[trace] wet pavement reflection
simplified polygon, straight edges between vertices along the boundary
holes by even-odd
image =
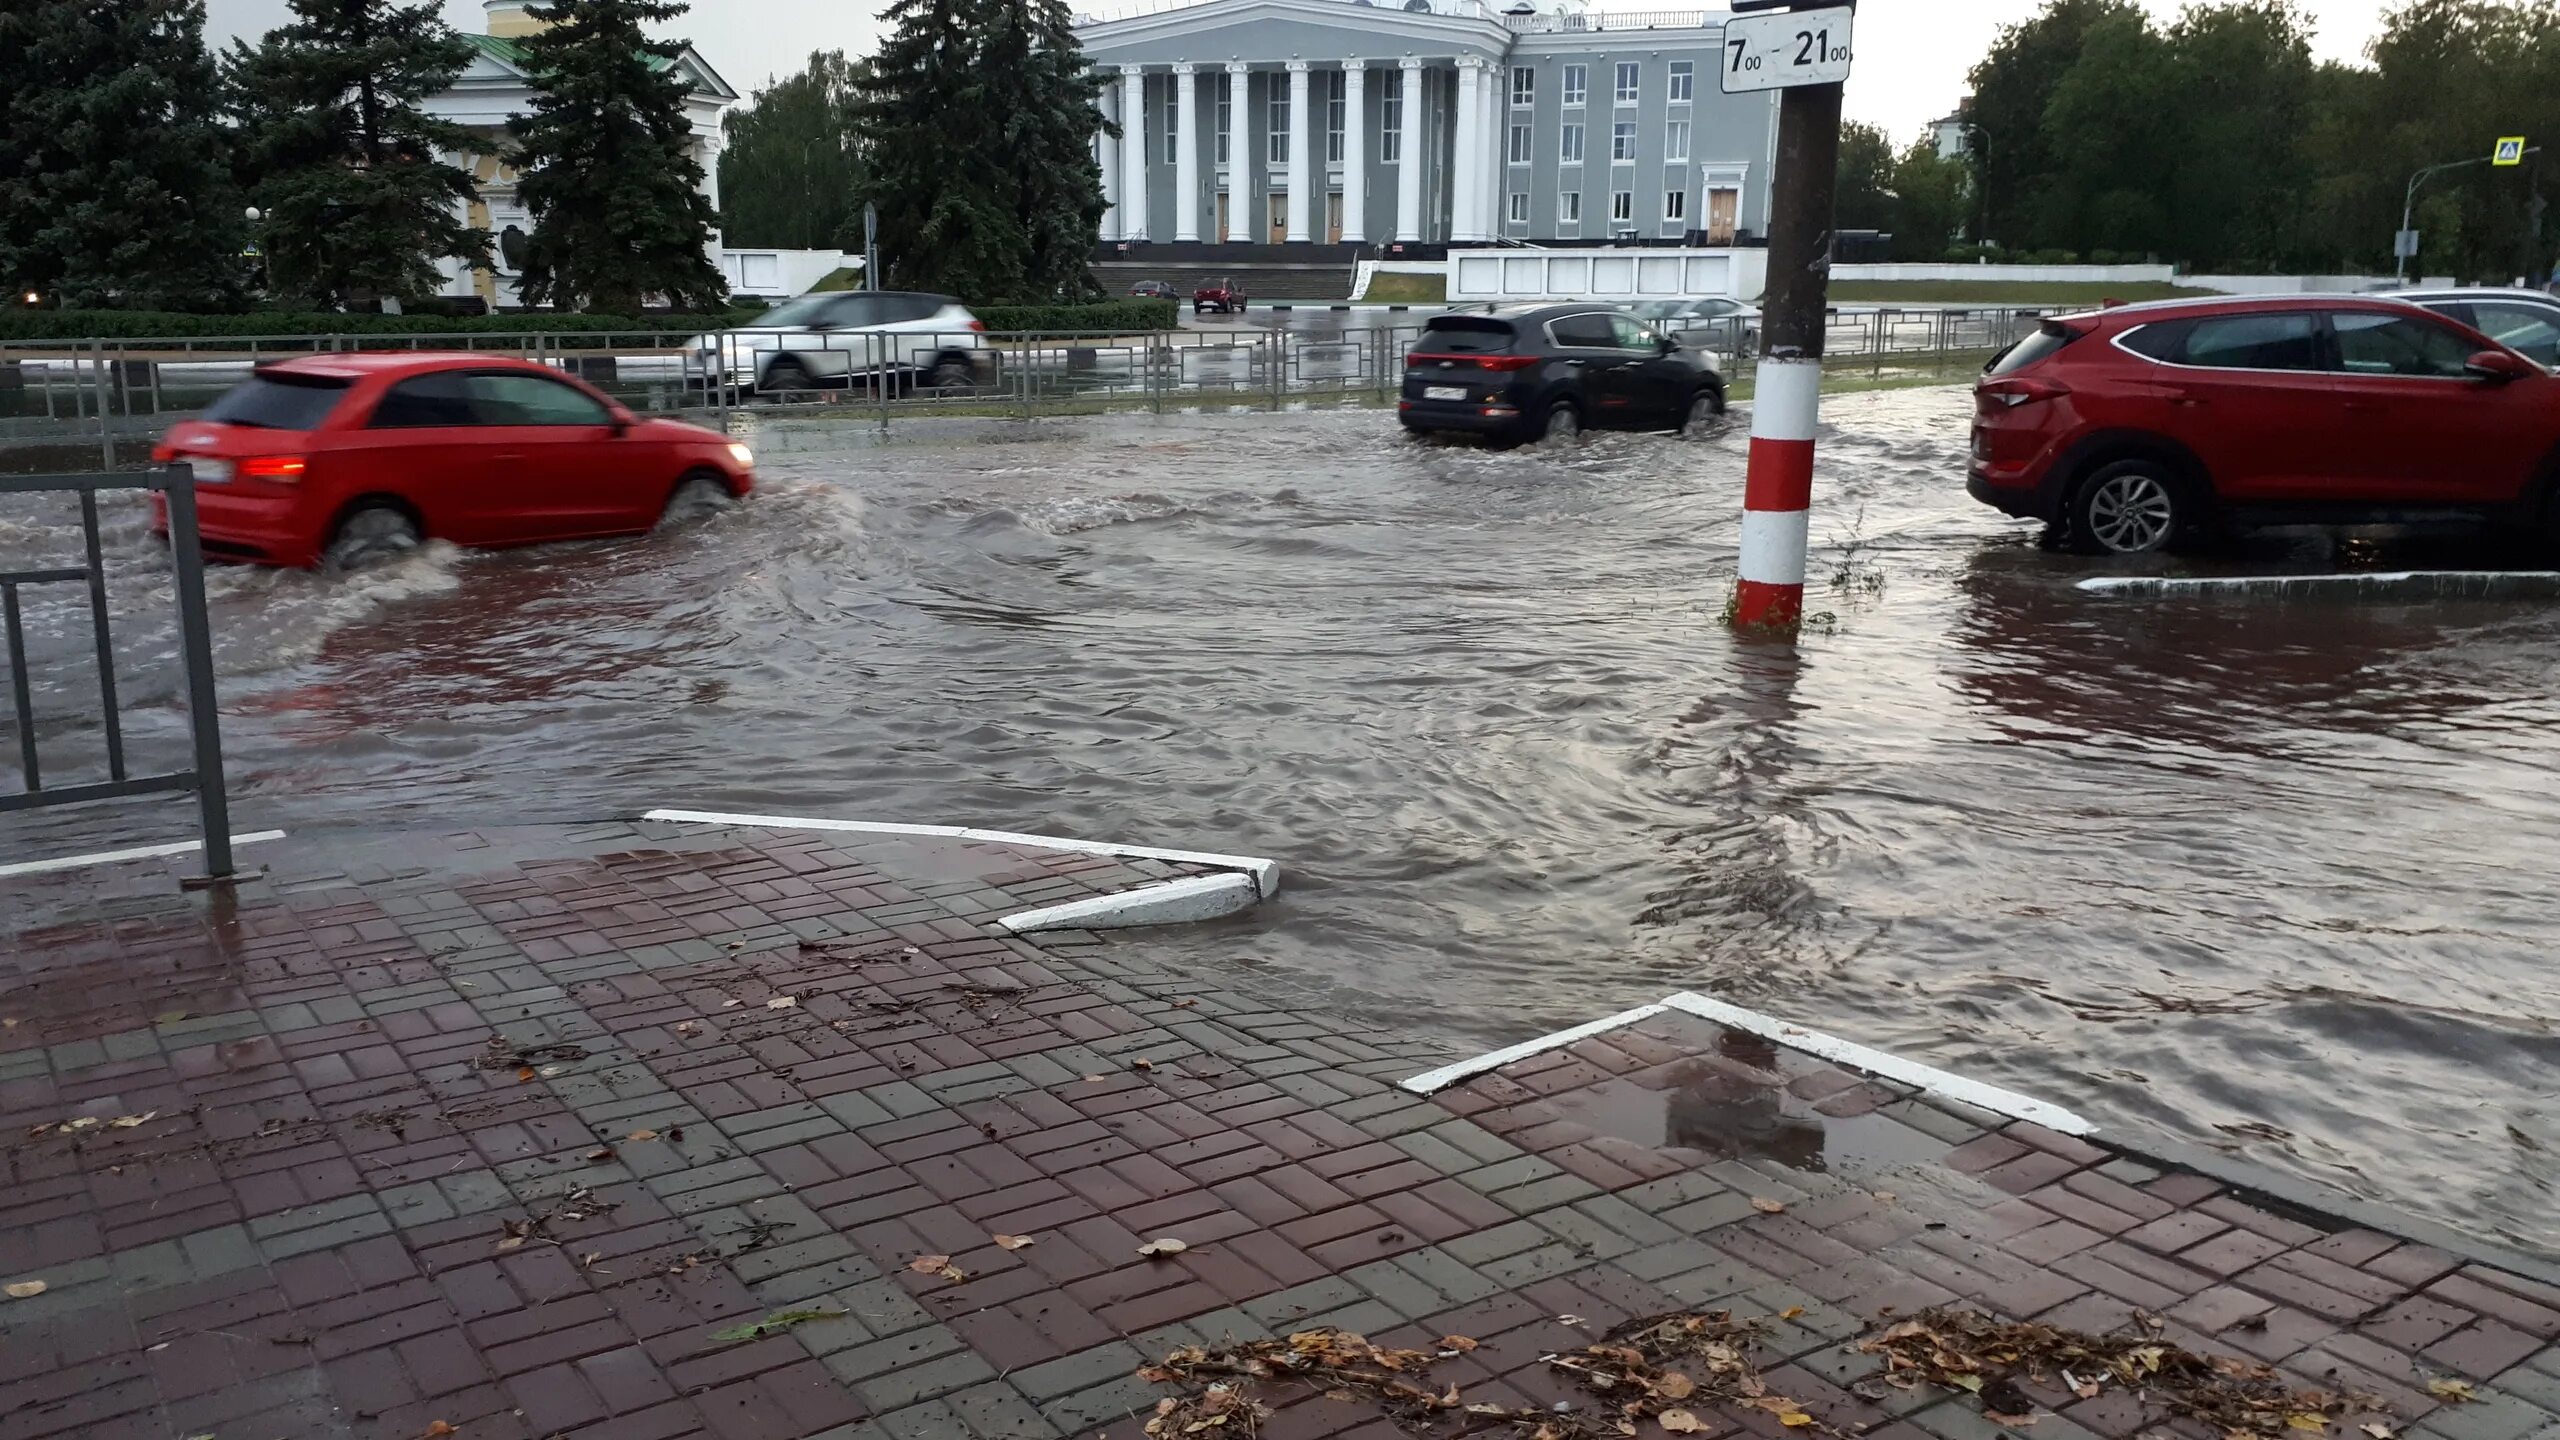
[[[1206,968],[1271,969],[1328,983],[1345,1009],[1465,1040],[1507,1041],[1688,988],[1702,990],[2093,1114],[2160,1129],[2532,1246],[2558,1246],[2560,1003],[2546,857],[2560,847],[2560,618],[2537,601],[2125,600],[2073,591],[2092,569],[1962,495],[1967,398],[1921,389],[1827,400],[1810,608],[1823,616],[1798,650],[1736,645],[1719,623],[1738,533],[1745,440],[1602,436],[1562,453],[1408,444],[1379,411],[900,423],[885,441],[862,424],[755,416],[766,489],[738,512],[647,541],[465,556],[445,549],[357,578],[218,571],[213,604],[241,826],[460,826],[602,817],[663,805],[994,825],[1275,855],[1290,873],[1281,903],[1227,922],[1120,942]],[[166,578],[136,513],[115,518],[137,766],[183,745],[163,623]],[[31,593],[49,773],[96,764],[77,613]],[[1889,1148],[1784,1099],[1762,1115],[1706,1077],[1681,1108],[1833,1164],[1889,1162]],[[2222,554],[2114,568],[2211,572],[2481,562],[2456,550],[2276,537]],[[0,819],[0,854],[52,853],[166,837],[184,818],[147,803]],[[55,552],[62,516],[0,514],[0,563]]]

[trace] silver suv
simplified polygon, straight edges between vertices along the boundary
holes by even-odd
[[[2538,290],[2498,287],[2416,288],[2383,292],[2390,298],[2404,300],[2466,324],[2548,368],[2560,369],[2560,297]]]
[[[750,326],[695,336],[687,342],[687,371],[708,380],[716,375],[759,392],[785,392],[874,383],[876,378],[946,390],[965,390],[991,380],[995,356],[986,343],[983,323],[952,297],[912,292],[857,291],[814,293],[778,305]]]

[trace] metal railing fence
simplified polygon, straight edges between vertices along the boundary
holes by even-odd
[[[0,476],[0,498],[69,493],[78,499],[82,548],[81,562],[0,571],[0,627],[6,628],[12,721],[22,790],[0,793],[0,814],[142,794],[192,792],[197,798],[208,876],[229,876],[233,866],[193,477],[186,467],[123,473]],[[120,490],[155,492],[164,498],[172,565],[174,598],[191,738],[190,768],[137,776],[129,768],[116,680],[116,662],[99,525],[99,493]],[[89,636],[97,671],[107,779],[48,787],[41,762],[21,591],[23,587],[74,583],[87,588]]]

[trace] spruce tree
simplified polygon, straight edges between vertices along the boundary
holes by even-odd
[[[421,102],[449,88],[474,52],[441,18],[438,4],[387,0],[289,0],[295,21],[266,35],[256,48],[235,45],[227,73],[241,136],[241,166],[253,200],[265,213],[259,229],[273,289],[325,305],[432,294],[443,285],[439,257],[485,265],[490,247],[486,232],[468,226],[459,210],[475,196],[471,176],[438,158],[438,150],[467,152],[475,143],[464,128],[426,113]]]
[[[241,257],[241,202],[230,180],[218,109],[218,76],[202,39],[206,13],[200,0],[10,0],[0,7],[0,282],[66,306],[183,309],[219,308],[235,301],[248,269]]]
[[[860,85],[857,109],[871,154],[869,198],[879,206],[881,262],[890,283],[906,288],[946,291],[977,302],[1042,301],[1079,295],[1092,285],[1085,268],[1103,208],[1099,169],[1090,152],[1095,133],[1110,129],[1093,106],[1100,88],[1074,36],[1065,0],[895,0],[882,16],[893,28]]]
[[[660,298],[679,310],[715,310],[726,297],[726,284],[706,248],[716,216],[701,188],[703,176],[685,107],[686,83],[670,64],[685,47],[646,39],[641,25],[682,15],[689,8],[676,0],[548,0],[529,12],[546,27],[520,41],[536,90],[529,112],[508,122],[518,148],[518,194],[533,219],[519,288],[528,303],[635,314],[645,298]]]

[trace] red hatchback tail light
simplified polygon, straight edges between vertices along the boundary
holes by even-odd
[[[305,458],[298,456],[265,456],[245,459],[239,462],[237,472],[241,478],[264,480],[285,483],[300,483],[307,468]]]
[[[2051,380],[2023,377],[2005,377],[1981,382],[1976,393],[1986,406],[1994,404],[2011,409],[2068,395],[2071,391],[2067,385]]]

